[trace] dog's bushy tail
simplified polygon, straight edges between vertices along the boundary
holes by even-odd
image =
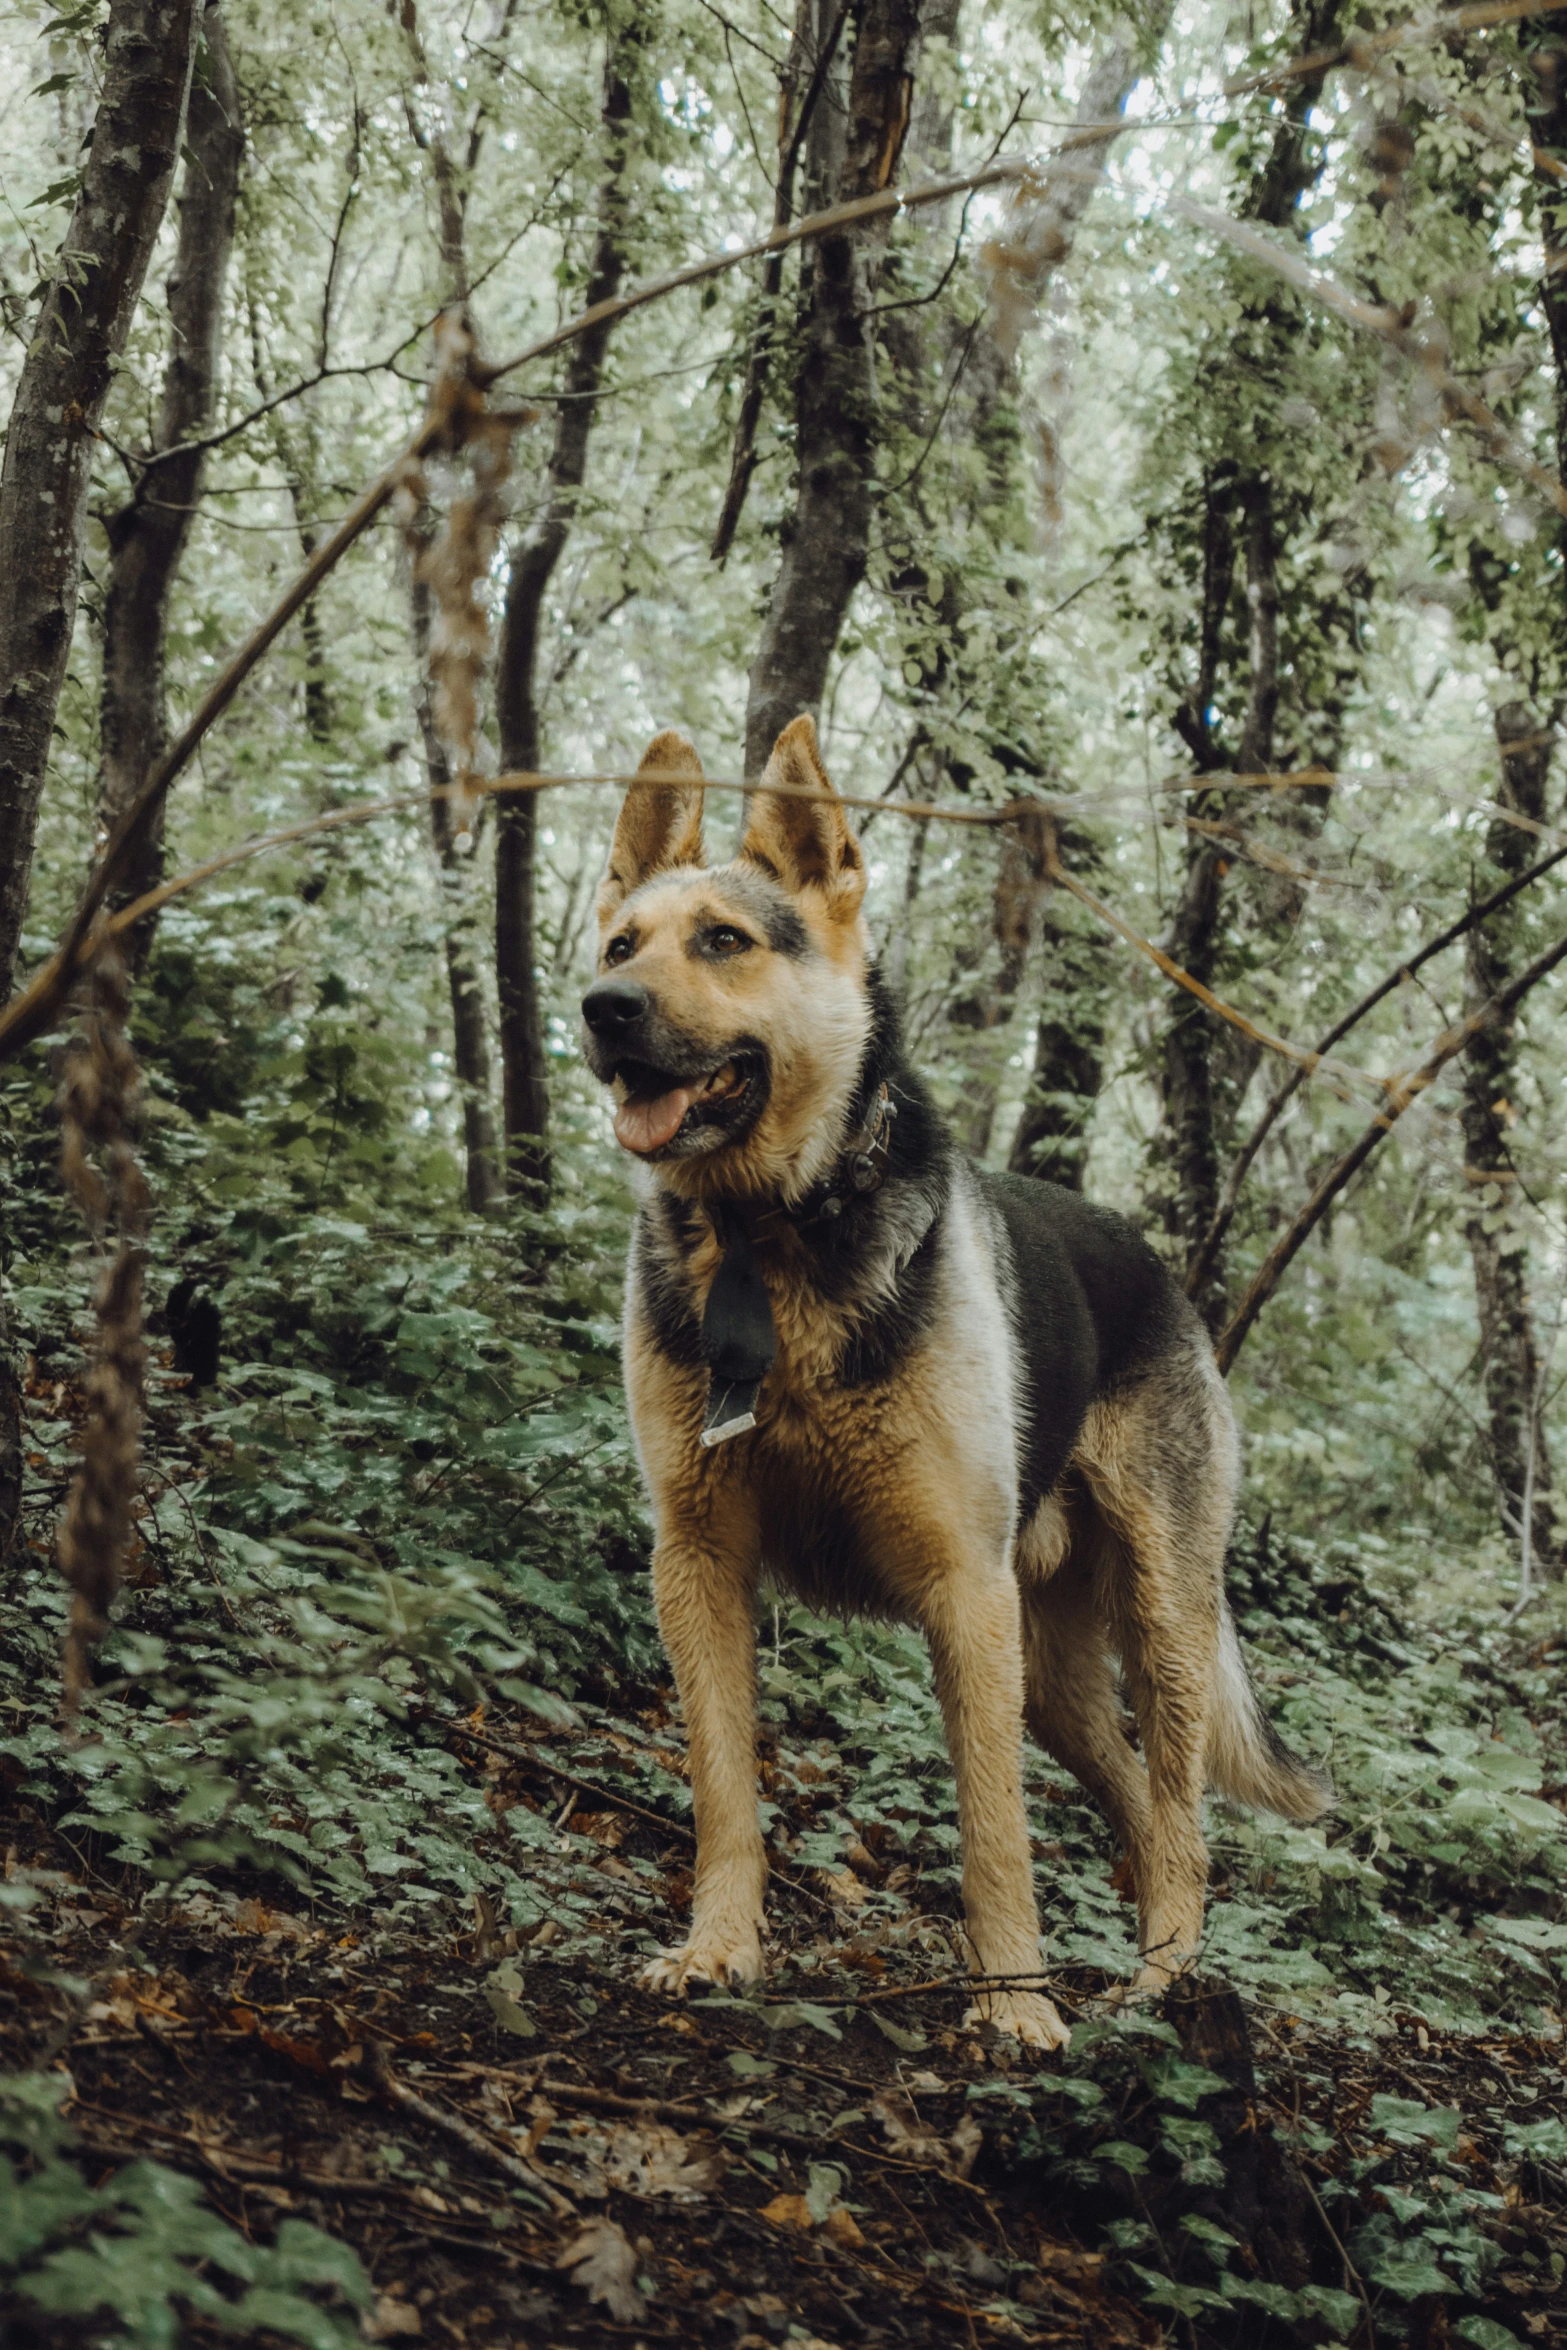
[[[1247,1669],[1228,1604],[1223,1606],[1213,1708],[1210,1715],[1206,1764],[1208,1784],[1223,1795],[1296,1821],[1313,1821],[1332,1806],[1335,1791],[1326,1773],[1307,1763],[1287,1746],[1264,1714]]]

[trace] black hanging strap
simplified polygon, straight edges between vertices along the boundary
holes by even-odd
[[[763,1379],[776,1357],[777,1343],[771,1305],[749,1234],[738,1222],[726,1231],[715,1215],[714,1223],[724,1251],[707,1299],[702,1323],[702,1350],[710,1369],[709,1393],[701,1443],[710,1448],[755,1426],[755,1407]]]

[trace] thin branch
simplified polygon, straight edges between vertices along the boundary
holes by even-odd
[[[330,240],[328,265],[323,286],[317,355],[319,368],[324,374],[328,361],[332,310],[343,242],[351,209],[358,191],[361,155],[363,119],[356,89],[353,102],[352,122],[344,191]]]
[[[363,376],[395,370],[395,361],[428,333],[435,320],[428,318],[401,340],[386,358],[369,362],[322,367],[283,390],[268,397],[236,421],[205,436],[141,455],[114,449],[128,468],[148,473],[178,457],[213,450],[244,434],[279,408],[303,396],[323,382],[349,376]]]
[[[1278,67],[1231,80],[1222,87],[1226,98],[1275,87],[1297,79],[1314,77],[1340,63],[1358,64],[1367,56],[1450,38],[1454,35],[1561,12],[1567,5],[1567,0],[1484,0],[1479,4],[1401,25],[1375,36],[1354,35],[1344,43]]]
[[[1385,1086],[1391,1082],[1313,1054],[1256,1026],[1248,1017],[1191,976],[1065,870],[1053,845],[1047,852],[1047,876],[1076,896],[1100,921],[1156,964],[1166,977],[1198,997],[1210,1011],[1268,1050],[1327,1073],[1343,1087],[1351,1083]],[[107,928],[114,932],[249,858],[340,828],[426,807],[442,793],[419,792],[332,810],[235,846],[161,885],[115,916]],[[828,800],[849,809],[889,812],[918,823],[941,821],[986,828],[1080,812],[1075,805],[1028,800],[990,808],[822,792],[813,786],[770,785],[778,796]],[[647,787],[661,779],[638,773],[581,773],[553,775],[519,771],[491,779],[471,778],[467,788],[473,796],[506,795],[577,786]],[[15,1034],[26,999],[19,996],[0,1019],[0,1064],[40,1031]],[[745,792],[741,780],[708,776],[703,790]]]
[[[1407,1076],[1385,1079],[1386,1104],[1359,1138],[1319,1182],[1296,1218],[1260,1265],[1236,1311],[1215,1345],[1215,1355],[1220,1371],[1227,1374],[1251,1328],[1274,1293],[1286,1269],[1332,1203],[1406,1111],[1475,1037],[1494,1026],[1539,982],[1567,958],[1567,939],[1565,935],[1501,990],[1442,1037],[1424,1065]]]
[[[1325,1061],[1323,1056],[1266,1031],[1221,998],[1145,937],[1071,874],[1061,862],[1054,824],[1048,817],[1043,860],[1046,878],[1069,892],[1103,924],[1151,961],[1164,975],[1253,1042],[1299,1065],[1304,1074],[1326,1073],[1342,1082],[1365,1082],[1368,1073]],[[1030,813],[1037,813],[1040,803],[1032,803]]]
[[[1386,998],[1427,963],[1567,858],[1567,848],[1561,848],[1479,901],[1406,960],[1400,962],[1324,1033],[1314,1051],[1324,1055]],[[1187,1268],[1184,1280],[1188,1295],[1194,1295],[1206,1277],[1229,1230],[1244,1181],[1267,1136],[1311,1071],[1299,1064],[1280,1083],[1232,1163],[1218,1207]]]

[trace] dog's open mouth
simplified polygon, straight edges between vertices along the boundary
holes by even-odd
[[[760,1060],[754,1055],[737,1053],[703,1076],[677,1076],[635,1061],[620,1061],[613,1074],[626,1090],[614,1118],[614,1131],[621,1146],[641,1157],[651,1157],[691,1138],[707,1148],[726,1137],[754,1104],[761,1074]]]

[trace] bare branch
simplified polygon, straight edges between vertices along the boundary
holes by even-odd
[[[1567,857],[1566,847],[1560,848],[1467,909],[1465,913],[1392,970],[1327,1030],[1313,1050],[1324,1056],[1381,1002],[1427,963],[1503,907]],[[1229,1230],[1245,1179],[1270,1131],[1312,1071],[1298,1064],[1277,1087],[1232,1163],[1217,1210],[1186,1270],[1185,1285],[1189,1295],[1202,1283]]]
[[[1215,1357],[1221,1372],[1227,1374],[1254,1323],[1275,1292],[1285,1271],[1327,1210],[1413,1102],[1434,1083],[1443,1070],[1479,1036],[1500,1021],[1537,984],[1567,958],[1567,939],[1565,935],[1476,1011],[1446,1032],[1424,1064],[1409,1076],[1385,1079],[1386,1104],[1359,1138],[1320,1181],[1298,1215],[1258,1268],[1237,1310],[1215,1344]]]

